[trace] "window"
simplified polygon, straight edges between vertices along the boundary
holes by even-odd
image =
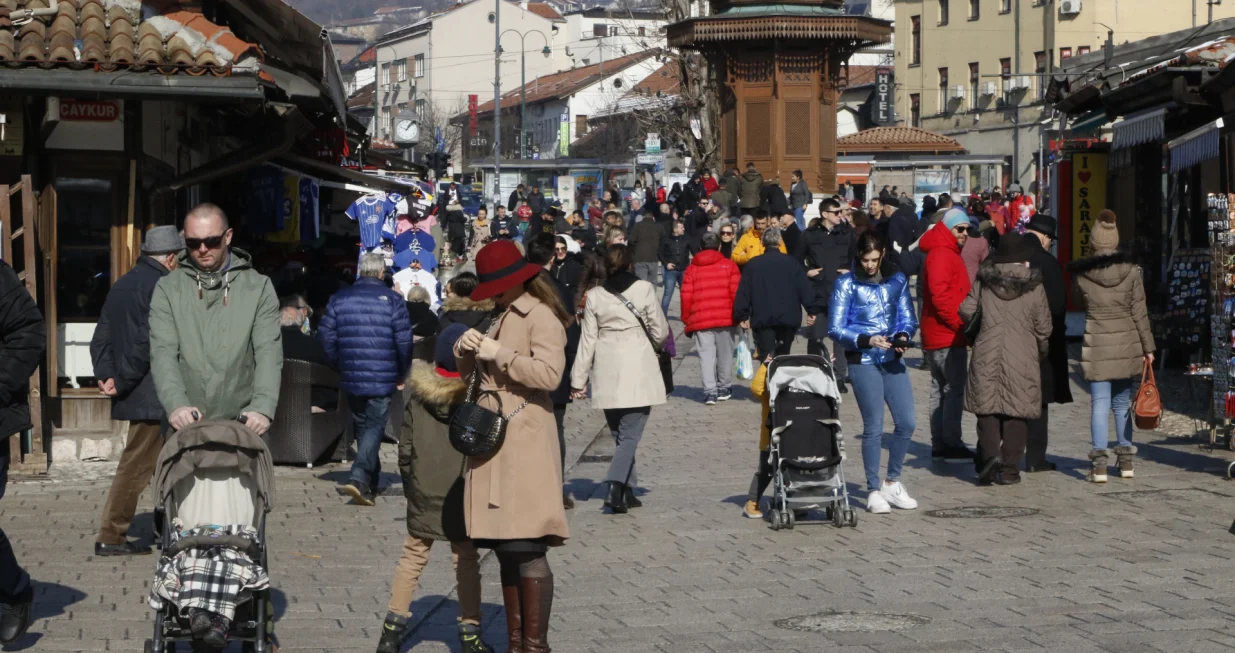
[[[971,62],[969,65],[969,82],[970,106],[975,109],[977,108],[979,97],[980,99],[980,85],[979,62]]]
[[[393,113],[391,107],[386,106],[382,108],[382,113],[379,131],[383,132],[380,136],[388,138],[393,131]]]
[[[1035,72],[1040,76],[1036,77],[1037,81],[1038,97],[1040,100],[1044,95],[1048,84],[1046,79],[1043,75],[1047,72],[1047,53],[1042,51],[1034,53],[1035,61]]]
[[[588,124],[586,115],[575,115],[575,132],[574,136],[576,139],[588,134]]]
[[[424,77],[425,73],[425,58],[424,54],[417,54],[414,58],[414,77],[419,78]]]
[[[418,116],[423,120],[425,119],[427,104],[425,99],[416,99],[415,102],[415,110]]]
[[[1011,91],[1010,83],[1011,85],[1011,58],[1002,58],[1000,62],[1001,71],[1000,71],[1002,87],[1002,93],[1005,95]]]
[[[392,81],[391,76],[391,65],[388,63],[386,63],[381,65],[381,80],[383,85],[387,86],[391,85]]]
[[[939,0],[939,18],[938,25],[943,26],[949,24],[949,0]]]
[[[407,71],[408,67],[407,62],[407,58],[396,62],[395,61],[396,81],[401,82],[407,82]]]
[[[910,94],[910,119],[912,127],[920,127],[921,109],[920,94]]]
[[[980,0],[969,0],[969,20],[974,21],[978,20],[980,17]]]
[[[642,37],[646,36],[646,27],[640,25],[637,29],[637,36]]]
[[[921,16],[911,16],[911,47],[912,49],[910,65],[921,65]]]
[[[1072,57],[1072,48],[1068,47],[1060,48],[1060,59],[1061,63],[1065,60]]]
[[[1000,13],[1011,13],[1011,0],[1000,0]]]
[[[938,68],[939,81],[940,101],[939,111],[942,113],[946,112],[949,104],[948,91],[948,68]]]
[[[1079,46],[1077,50],[1077,56],[1088,54],[1091,52],[1090,46]]]
[[[603,38],[608,36],[608,26],[602,23],[598,23],[593,25],[593,37],[599,38]]]

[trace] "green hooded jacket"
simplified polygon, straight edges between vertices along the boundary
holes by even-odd
[[[232,247],[229,264],[222,271],[210,272],[199,270],[185,251],[179,255],[179,267],[158,281],[150,304],[150,344],[151,366],[158,398],[169,415],[180,407],[193,406],[200,410],[202,420],[232,419],[249,410],[273,419],[279,396],[283,359],[278,300],[270,279],[252,268],[250,254]]]

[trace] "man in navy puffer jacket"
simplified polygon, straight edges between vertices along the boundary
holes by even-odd
[[[349,483],[342,488],[361,505],[373,506],[380,472],[379,449],[392,395],[396,389],[401,391],[411,363],[412,327],[403,297],[385,286],[382,279],[385,271],[384,259],[378,254],[366,254],[361,259],[358,279],[354,285],[331,298],[320,324],[318,336],[327,356],[340,372],[340,386],[347,394],[358,451],[351,470]]]

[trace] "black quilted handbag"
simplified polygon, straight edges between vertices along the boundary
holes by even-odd
[[[486,458],[495,455],[503,446],[508,422],[525,408],[540,392],[533,395],[509,415],[503,417],[500,397],[496,391],[479,392],[481,374],[479,360],[470,377],[465,398],[452,416],[449,427],[449,440],[454,449],[468,457]],[[485,395],[491,395],[497,403],[497,412],[478,405],[478,399]]]

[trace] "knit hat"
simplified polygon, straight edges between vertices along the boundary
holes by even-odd
[[[942,221],[949,231],[959,225],[966,225],[970,222],[968,214],[962,209],[953,207],[944,214]]]
[[[1116,218],[1115,213],[1105,209],[1099,213],[1098,218],[1094,223],[1090,238],[1094,251],[1112,251],[1118,249],[1120,241],[1118,229],[1115,222]]]
[[[453,349],[457,341],[468,329],[467,325],[460,323],[453,323],[448,326],[437,336],[434,353],[434,362],[437,372],[445,376],[458,376],[457,364]]]

